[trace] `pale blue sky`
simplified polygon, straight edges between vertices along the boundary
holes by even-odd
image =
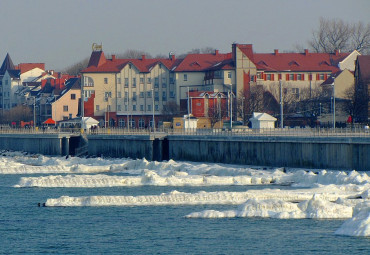
[[[232,43],[252,43],[256,52],[273,52],[274,48],[281,51],[293,49],[294,44],[305,45],[310,38],[312,30],[318,28],[319,17],[339,18],[345,21],[370,23],[370,0],[182,0],[34,0],[0,0],[0,62],[8,52],[15,64],[27,62],[42,62],[46,64],[46,68],[60,70],[90,56],[92,42],[103,43],[104,53],[122,53],[128,49],[143,50],[153,55],[160,54],[167,54],[172,51],[179,55],[192,49],[210,46],[218,49],[222,52],[230,52]]]

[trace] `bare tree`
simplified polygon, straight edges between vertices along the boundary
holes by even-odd
[[[208,117],[210,121],[212,129],[215,125],[215,124],[219,122],[227,116],[227,107],[226,102],[221,101],[221,99],[220,99],[216,102],[218,103],[214,105],[208,109]]]
[[[3,112],[4,113],[0,113],[0,123],[3,124],[11,124],[11,122],[18,122],[19,124],[19,121],[29,121],[33,120],[33,114],[31,109],[27,106],[24,105],[20,105],[15,107]]]
[[[312,31],[312,39],[308,43],[311,48],[316,52],[320,52],[331,53],[337,50],[348,51],[357,50],[363,52],[368,52],[370,49],[370,24],[366,25],[360,22],[353,24],[344,21],[339,19],[327,19],[320,17],[319,29]]]
[[[168,101],[163,107],[162,113],[162,117],[164,121],[172,121],[173,117],[176,117],[182,115],[180,110],[180,106],[174,101]]]
[[[86,68],[89,62],[89,58],[86,58],[64,69],[63,72],[72,75],[78,75],[81,71],[82,70]]]
[[[148,58],[152,58],[151,54],[147,52],[140,50],[129,49],[124,52],[125,53],[119,53],[115,55],[119,58],[126,59],[139,59],[144,55]]]

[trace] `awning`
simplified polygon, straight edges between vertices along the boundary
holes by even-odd
[[[42,123],[44,124],[55,124],[55,122],[52,118],[48,118],[47,120]]]

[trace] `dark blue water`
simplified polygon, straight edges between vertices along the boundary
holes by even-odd
[[[183,217],[192,212],[210,209],[224,210],[231,209],[237,206],[166,206],[126,207],[38,207],[36,204],[45,202],[47,198],[55,198],[65,195],[73,196],[96,195],[141,195],[158,194],[174,190],[196,192],[200,190],[213,191],[219,190],[244,191],[251,188],[255,189],[266,188],[261,186],[243,187],[237,186],[223,187],[172,187],[98,188],[93,189],[71,188],[12,188],[19,181],[20,175],[2,175],[0,179],[0,254],[370,254],[370,238],[365,238],[338,236],[333,234],[342,224],[343,220],[286,220],[254,218],[208,219],[187,219]]]

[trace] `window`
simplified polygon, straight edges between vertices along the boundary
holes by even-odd
[[[151,91],[147,91],[147,96],[148,98],[152,97],[152,95]]]
[[[289,80],[294,80],[294,74],[289,74]]]
[[[128,111],[128,106],[126,104],[124,108],[125,108],[125,111]]]
[[[117,84],[121,84],[121,78],[117,78]]]
[[[132,83],[132,87],[136,87],[136,78],[133,78]]]
[[[63,107],[63,111],[66,112],[68,112],[68,105],[64,105]]]
[[[136,111],[136,105],[132,105],[132,110],[135,111]]]
[[[269,80],[270,82],[271,78],[271,74],[267,74],[266,76],[266,80]]]
[[[158,88],[159,86],[159,78],[155,78],[155,88]]]
[[[144,82],[144,78],[142,77],[140,77],[140,84],[143,84]]]
[[[139,128],[144,128],[145,127],[145,123],[144,119],[140,118],[142,119],[139,119]]]
[[[121,105],[117,105],[117,110],[120,111],[121,111]]]
[[[299,88],[292,88],[292,93],[298,100],[299,96]]]
[[[159,111],[159,105],[155,105],[155,111]]]
[[[147,79],[147,83],[149,83],[150,85],[151,81],[151,77],[148,77]]]
[[[152,106],[151,105],[147,105],[147,111],[151,111],[152,110]]]
[[[297,80],[302,80],[302,74],[297,74]]]
[[[144,111],[144,105],[140,105],[140,111]]]
[[[170,79],[170,84],[174,84],[174,78],[171,74]]]
[[[104,84],[107,84],[108,82],[108,78],[104,78]]]
[[[165,101],[166,101],[166,93],[164,90],[162,93],[162,100]]]
[[[76,94],[71,94],[71,100],[75,100],[76,98]]]
[[[100,111],[100,106],[98,105],[96,105],[96,111]]]
[[[184,74],[183,79],[185,81],[187,81],[188,77],[187,78],[187,74]]]
[[[125,123],[124,119],[119,119],[118,123],[119,127],[125,127]]]
[[[140,92],[139,96],[140,98],[144,98],[144,92]]]
[[[170,97],[173,98],[175,97],[175,95],[174,91],[170,91]]]
[[[155,96],[155,101],[159,101],[159,92],[157,91],[155,91],[154,98]]]
[[[127,88],[129,86],[129,82],[128,78],[125,78],[125,82],[124,86]]]
[[[135,128],[135,123],[134,119],[130,119],[130,126],[131,128]]]
[[[107,105],[107,111],[111,111],[111,105]]]
[[[72,114],[69,114],[69,119],[72,119]]]
[[[84,77],[84,86],[87,87],[92,87],[94,86],[94,82],[92,78],[90,77]]]
[[[231,72],[228,72],[228,78],[231,78],[232,76]]]
[[[136,101],[137,97],[136,92],[133,92],[133,96],[132,97],[133,101]]]
[[[325,78],[324,74],[319,74],[319,78],[320,80],[324,80],[324,76]]]
[[[120,90],[117,94],[117,97],[120,98],[122,97]]]
[[[111,98],[112,97],[112,93],[110,92],[105,92],[105,98]]]

